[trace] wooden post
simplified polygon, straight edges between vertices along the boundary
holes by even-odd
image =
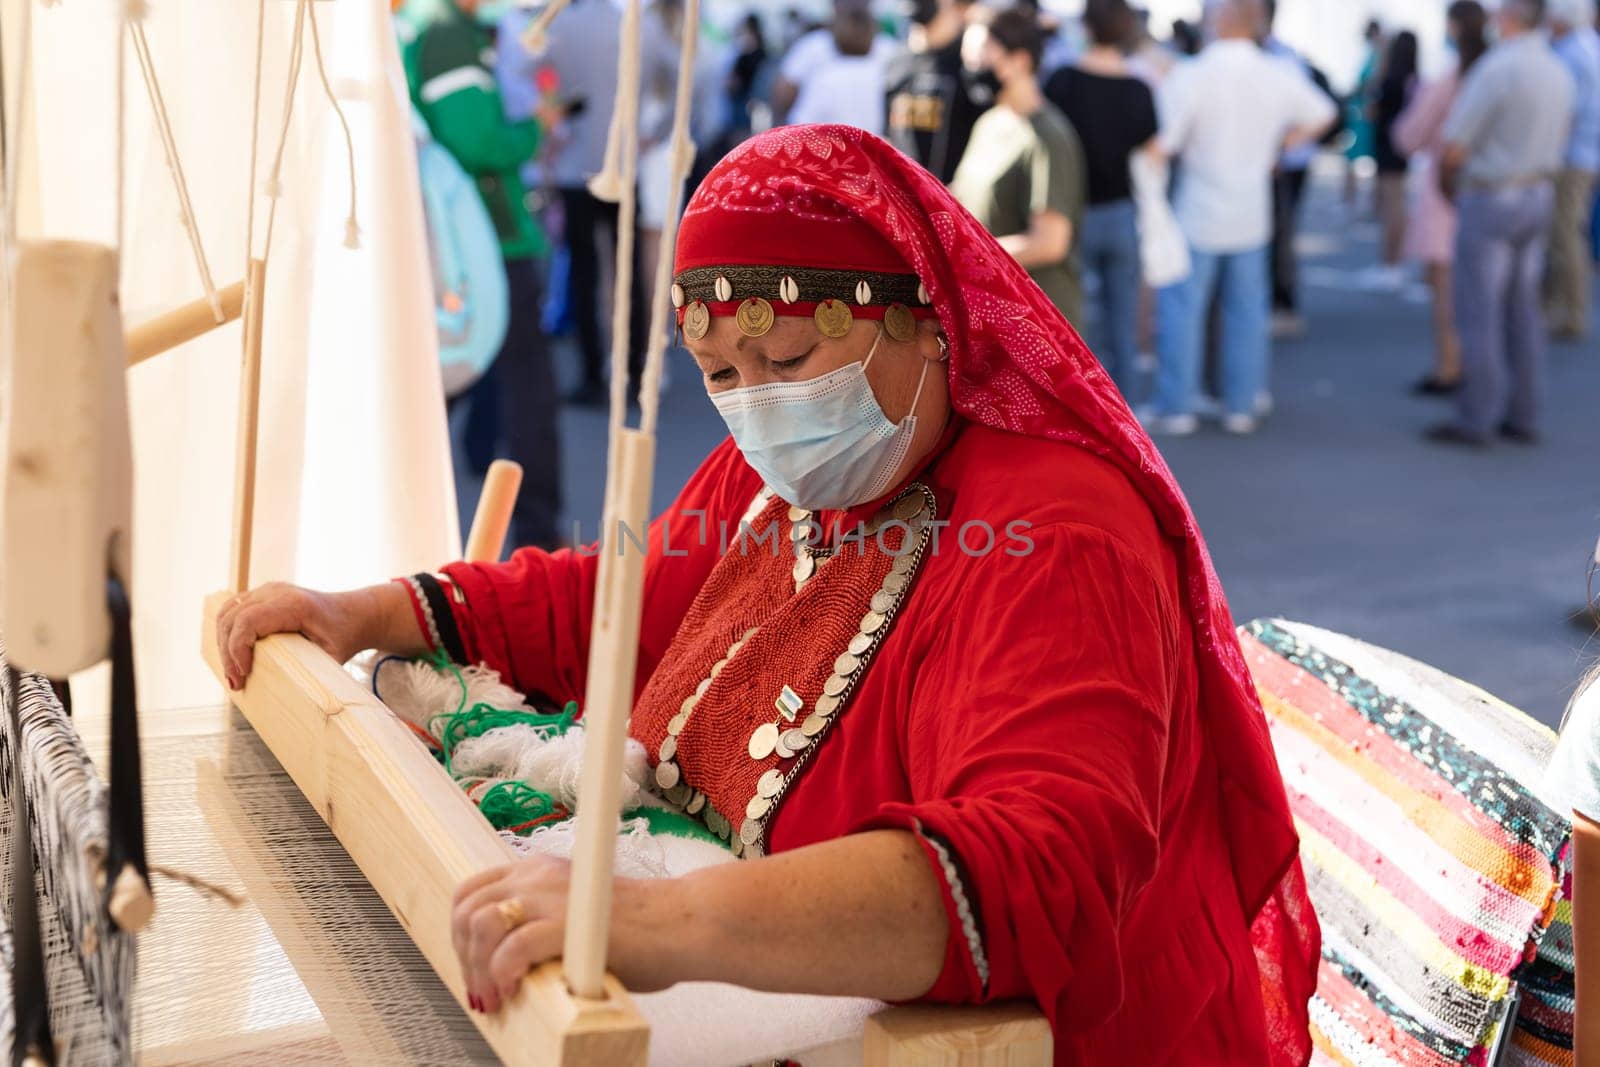
[[[241,280],[219,290],[217,294],[224,317],[218,320],[209,299],[202,297],[153,318],[128,330],[126,334],[126,348],[130,367],[239,318],[243,310],[245,295],[245,281]]]
[[[249,584],[259,420],[259,404],[265,273],[265,261],[252,258],[245,282],[243,349],[240,372],[233,515],[229,578],[229,589],[242,593]]]
[[[625,529],[642,539],[648,526],[655,439],[636,430],[622,429],[615,439],[619,454],[612,508],[607,509],[607,519],[618,527],[600,532],[601,556],[597,578],[584,709],[585,745],[579,789],[563,960],[568,984],[576,996],[595,997],[604,994],[605,965],[626,729],[632,707],[646,551],[623,535]]]
[[[111,248],[81,241],[24,241],[15,248],[12,269],[16,313],[8,324],[9,380],[3,387],[5,415],[0,424],[5,440],[0,599],[10,662],[19,668],[61,679],[106,659],[112,631],[106,608],[106,578],[109,565],[125,578],[131,573],[133,475],[126,395],[122,324],[117,304],[117,255]]]
[[[453,893],[461,881],[486,868],[511,862],[517,856],[414,735],[410,728],[326,654],[298,634],[278,634],[257,642],[254,668],[243,690],[230,696],[395,915],[457,1001],[465,1007],[466,985],[450,938]],[[643,1067],[649,1028],[616,978],[605,976],[597,999],[576,998],[567,991],[559,963],[551,962],[530,972],[515,995],[495,1014],[472,1013],[471,1019],[506,1064],[548,1067]],[[218,679],[222,678],[216,642],[216,616],[229,594],[208,597],[202,629],[203,655]]]
[[[500,559],[523,474],[522,466],[510,460],[496,460],[489,466],[474,514],[464,557],[468,562],[496,562]]]

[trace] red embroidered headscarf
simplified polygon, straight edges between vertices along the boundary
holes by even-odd
[[[953,408],[967,419],[1010,432],[1073,443],[1115,463],[1140,491],[1167,534],[1180,542],[1180,566],[1198,649],[1201,715],[1219,763],[1223,811],[1240,902],[1252,925],[1270,1037],[1279,1063],[1304,1063],[1310,1057],[1306,1004],[1315,987],[1320,935],[1298,861],[1298,842],[1259,699],[1239,647],[1232,619],[1196,521],[1167,465],[1081,337],[1021,268],[931,174],[876,137],[854,127],[786,126],[745,141],[711,171],[687,205],[679,236],[674,295],[682,322],[685,304],[698,298],[681,283],[712,284],[720,265],[775,269],[772,293],[720,291],[699,298],[715,314],[735,314],[745,301],[760,295],[776,314],[811,315],[820,299],[845,299],[857,316],[884,317],[886,297],[856,303],[851,292],[777,292],[795,268],[889,276],[913,272],[923,290],[920,304],[907,284],[891,295],[921,318],[935,311],[950,344],[949,381]]]

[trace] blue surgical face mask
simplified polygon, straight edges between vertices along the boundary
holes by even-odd
[[[865,372],[882,338],[881,327],[865,360],[805,381],[771,383],[712,394],[711,398],[748,463],[783,501],[808,510],[841,509],[872,501],[886,492],[909,451],[918,420],[910,413],[897,425],[886,416],[872,392]],[[910,411],[915,412],[928,369],[925,361]]]

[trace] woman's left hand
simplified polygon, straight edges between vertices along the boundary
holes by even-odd
[[[513,996],[522,978],[534,967],[561,954],[565,935],[570,866],[566,860],[532,854],[506,866],[486,870],[461,883],[455,894],[452,921],[452,942],[463,969],[469,1004],[478,1010],[492,1012]],[[666,948],[671,927],[662,924],[684,919],[674,880],[614,880],[607,966],[630,990],[647,991],[665,988],[687,976],[679,973],[685,957]]]

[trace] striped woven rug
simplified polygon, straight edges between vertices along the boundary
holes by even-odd
[[[1540,777],[1556,739],[1551,731],[1472,686],[1412,660],[1332,632],[1276,619],[1243,626],[1240,637],[1263,702],[1296,822],[1308,884],[1324,932],[1320,978],[1312,1012],[1317,1064],[1345,1066],[1572,1065],[1573,994],[1569,888],[1570,824],[1539,792]]]

